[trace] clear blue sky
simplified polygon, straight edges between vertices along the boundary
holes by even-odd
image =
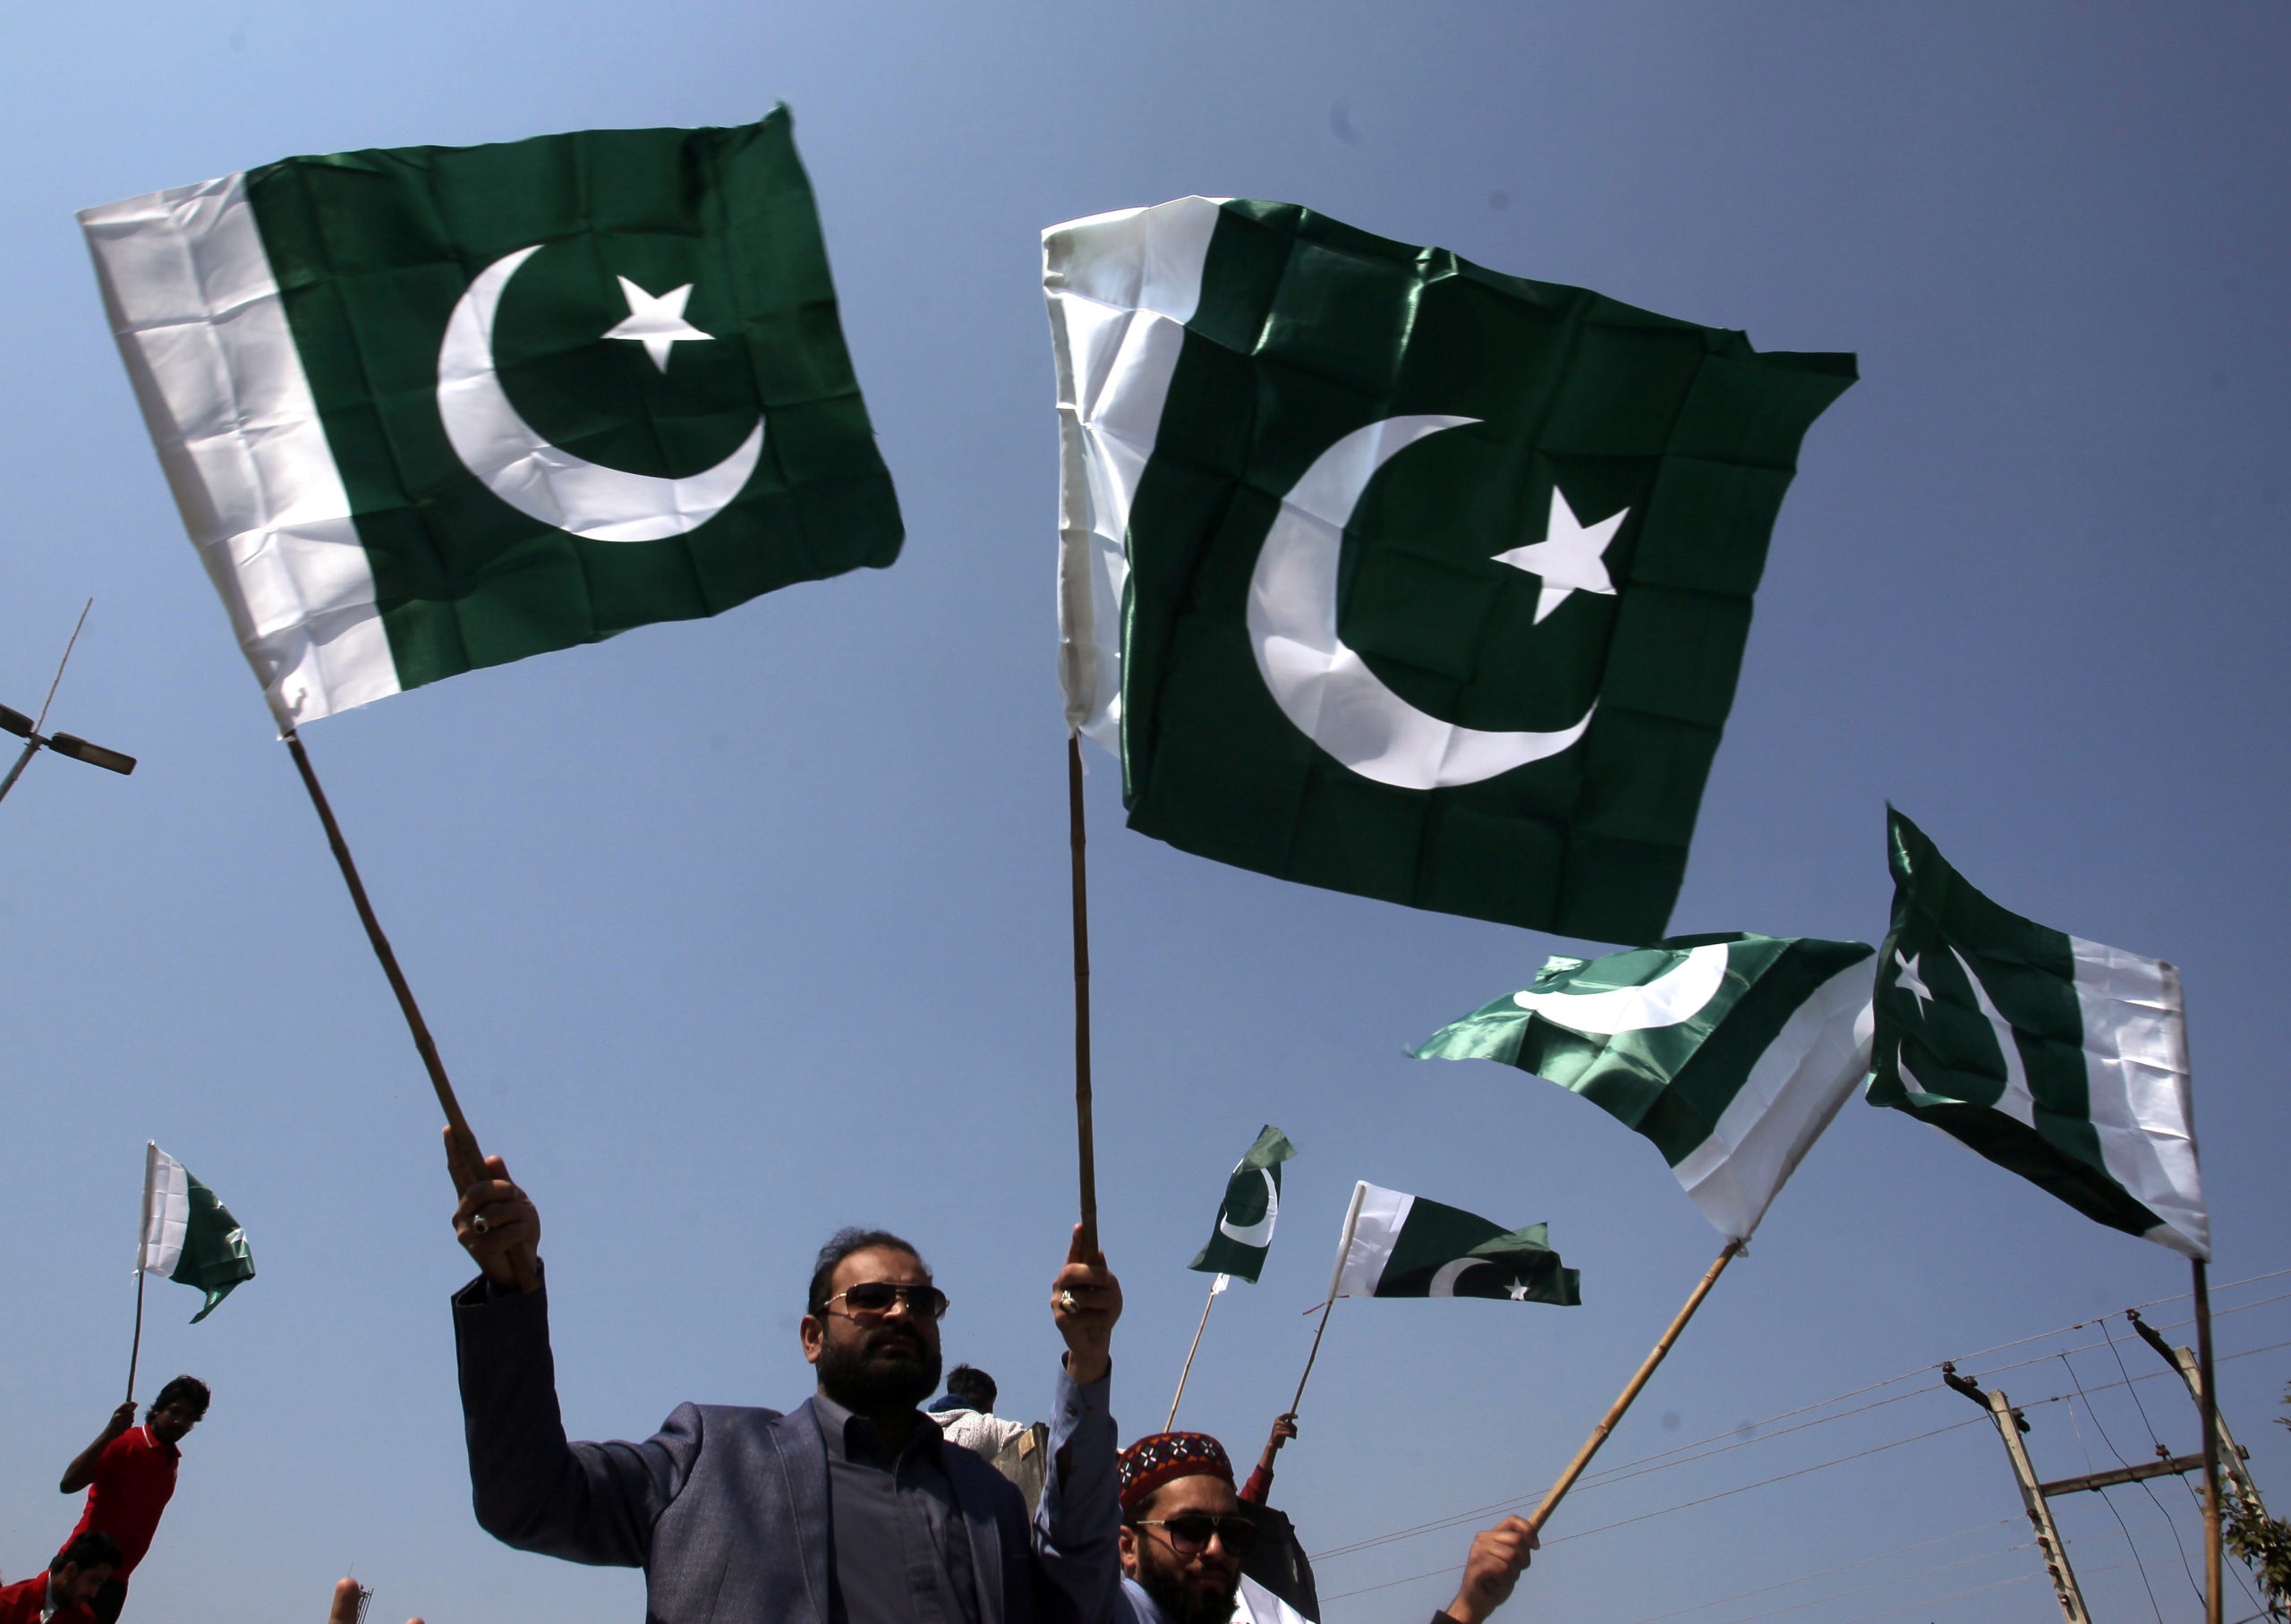
[[[481,672],[319,724],[308,736],[473,1117],[535,1192],[550,1264],[565,1408],[583,1436],[643,1435],[683,1399],[789,1406],[809,1390],[794,1323],[807,1258],[825,1231],[853,1220],[913,1236],[955,1298],[950,1355],[992,1370],[1007,1410],[1046,1402],[1056,1342],[1041,1310],[1071,1221],[1062,747],[1053,667],[1054,421],[1036,234],[1044,224],[1191,191],[1307,202],[1358,225],[1746,329],[1764,347],[1859,351],[1865,379],[1818,424],[1777,531],[1732,727],[1709,788],[1678,929],[1875,938],[1886,928],[1881,806],[1908,809],[1978,884],[2041,921],[2183,965],[2223,1280],[2291,1267],[2280,1050],[2289,26],[2280,5],[1499,3],[1121,5],[106,1],[18,13],[0,101],[0,278],[10,292],[0,701],[35,707],[81,599],[98,599],[53,724],[138,755],[132,780],[42,758],[0,812],[9,1178],[0,1184],[0,1572],[31,1572],[76,1511],[52,1488],[121,1391],[133,1295],[128,1271],[147,1135],[208,1179],[247,1224],[261,1276],[195,1330],[190,1293],[154,1286],[144,1356],[151,1376],[198,1372],[217,1390],[131,1616],[319,1617],[329,1582],[354,1561],[378,1619],[436,1624],[634,1620],[636,1577],[575,1569],[497,1545],[468,1511],[445,1297],[468,1272],[447,1228],[436,1108],[226,620],[184,541],[102,319],[72,211],[303,151],[744,120],[791,105],[821,201],[844,320],[910,529],[904,560],[708,622]],[[1716,1249],[1650,1148],[1583,1102],[1518,1073],[1420,1064],[1402,1044],[1524,980],[1572,943],[1280,884],[1178,854],[1122,830],[1111,762],[1090,783],[1105,1237],[1130,1311],[1116,1348],[1125,1433],[1157,1426],[1194,1326],[1201,1240],[1225,1172],[1264,1121],[1300,1147],[1265,1283],[1225,1298],[1204,1343],[1185,1418],[1251,1455],[1288,1399],[1350,1182],[1362,1177],[1521,1224],[1543,1220],[1584,1278],[1584,1306],[1348,1303],[1338,1307],[1277,1496],[1320,1552],[1547,1484]],[[1629,1460],[1955,1356],[2185,1289],[2185,1266],[2091,1224],[1908,1119],[1856,1103],[1779,1204],[1611,1449]],[[1628,1624],[1977,1527],[1997,1527],[1833,1577],[1684,1616],[2035,1620],[2048,1607],[1994,1436],[1977,1426],[1554,1547],[1509,1617]],[[1926,1377],[1891,1407],[1571,1501],[1552,1534],[1581,1531],[1977,1416]],[[2194,1609],[2158,1505],[2121,1501],[2153,1607],[2108,1505],[2064,1506],[2096,1609],[2111,1624]],[[2040,1469],[2063,1475],[2151,1445],[2124,1395],[2032,1411]],[[2291,1349],[2223,1368],[2262,1483],[2291,1495],[2291,1450],[2266,1425]],[[1325,1596],[1453,1563],[1468,1527],[1323,1565]],[[1434,1577],[1332,1603],[1330,1624],[1424,1617],[1451,1593]],[[2106,1349],[1999,1378],[2017,1400],[2116,1379]],[[2221,1322],[2223,1351],[2291,1339],[2291,1311],[2270,1305]],[[2195,1444],[2186,1406],[2155,1381],[2132,1390],[2175,1449]]]

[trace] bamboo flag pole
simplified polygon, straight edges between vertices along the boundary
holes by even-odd
[[[2208,1265],[2203,1259],[2193,1260],[2195,1314],[2197,1322],[2203,1455],[2206,1545],[2206,1624],[2221,1624],[2223,1568],[2218,1409],[2213,1365],[2211,1317],[2208,1292]]]
[[[1210,1313],[1216,1298],[1229,1285],[1230,1277],[1221,1272],[1214,1280],[1205,1300],[1204,1312],[1182,1368],[1180,1377],[1163,1431],[1173,1431],[1176,1416],[1189,1374],[1190,1367],[1201,1341]]]
[[[1738,1239],[1728,1241],[1648,1356],[1528,1520],[1531,1527],[1539,1532],[1563,1497],[1573,1485],[1651,1377],[1728,1263],[1743,1250],[1744,1243]]]
[[[1356,1182],[1342,1229],[1331,1282],[1304,1370],[1284,1419],[1293,1419],[1300,1408],[1302,1396],[1315,1364],[1340,1287],[1354,1238],[1361,1208],[1368,1186],[1364,1182]],[[1277,1429],[1265,1448],[1257,1469],[1269,1476],[1273,1471],[1276,1456],[1286,1440]]]
[[[135,1315],[126,1396],[128,1402],[133,1401],[137,1369],[140,1357],[140,1339],[144,1301],[146,1247],[152,1230],[152,1200],[155,1191],[158,1149],[154,1141],[147,1141],[146,1170],[139,1213],[135,1277],[137,1283]]]
[[[1075,1020],[1075,1092],[1080,1217],[1083,1249],[1086,1256],[1098,1249],[1092,1092],[1085,803],[1083,793],[1083,769],[1078,733],[1069,731],[1067,745],[1071,878]]]
[[[447,1119],[448,1133],[457,1152],[473,1169],[483,1169],[484,1157],[460,1106],[426,1023],[367,895],[351,854],[311,761],[295,730],[288,727],[282,735],[322,825],[370,945],[392,988]],[[539,1280],[531,1257],[521,1252],[513,1254],[512,1263],[518,1286],[527,1292],[537,1288]]]

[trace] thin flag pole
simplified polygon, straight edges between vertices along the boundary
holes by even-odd
[[[1075,1016],[1075,1090],[1080,1215],[1083,1250],[1086,1255],[1098,1249],[1097,1203],[1095,1187],[1092,1085],[1085,811],[1082,761],[1078,733],[1069,731],[1067,751],[1070,843]]]
[[[1213,1282],[1205,1304],[1205,1308],[1184,1364],[1165,1427],[1164,1432],[1173,1431],[1176,1417],[1195,1356],[1197,1351],[1211,1311],[1219,1294],[1220,1283],[1226,1278],[1220,1274]]]
[[[1360,1211],[1368,1187],[1365,1182],[1358,1182],[1348,1207],[1331,1281],[1307,1361],[1291,1403],[1283,1418],[1292,1420],[1301,1407],[1301,1399],[1315,1364],[1341,1281],[1357,1229]],[[1261,1456],[1258,1470],[1270,1478],[1278,1452],[1286,1441],[1276,1430]]]
[[[137,1283],[135,1316],[126,1399],[131,1404],[134,1397],[135,1381],[140,1355],[140,1337],[143,1310],[148,1244],[152,1231],[152,1210],[158,1152],[155,1141],[147,1141],[146,1169],[140,1205],[135,1271]]]
[[[1728,1263],[1745,1248],[1743,1240],[1728,1241],[1648,1356],[1528,1520],[1538,1533],[1648,1382]]]
[[[140,1265],[135,1272],[137,1286],[133,1339],[132,1342],[130,1368],[127,1385],[126,1400],[132,1404],[134,1399],[135,1381],[140,1356],[140,1334],[143,1312],[145,1272]]]
[[[294,729],[288,727],[281,734],[317,812],[372,948],[392,988],[445,1115],[454,1144],[472,1168],[483,1169],[483,1155],[463,1112],[427,1025],[365,890],[351,854],[311,761]],[[530,1258],[520,1254],[512,1255],[517,1284],[526,1292],[537,1288],[538,1279]]]
[[[2203,1455],[2207,1578],[2206,1597],[2206,1624],[2221,1624],[2223,1602],[2222,1540],[2218,1411],[2213,1365],[2211,1319],[2208,1291],[2208,1266],[2204,1259],[2193,1260],[2194,1304],[2197,1324]]]

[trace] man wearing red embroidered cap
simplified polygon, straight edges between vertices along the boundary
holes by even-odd
[[[147,1412],[145,1426],[132,1428],[132,1400],[119,1407],[100,1435],[68,1466],[58,1487],[66,1494],[87,1490],[87,1501],[72,1537],[93,1531],[108,1535],[118,1545],[122,1555],[116,1571],[89,1603],[98,1624],[115,1624],[123,1605],[129,1576],[148,1552],[162,1514],[175,1491],[181,1441],[207,1414],[210,1390],[200,1380],[184,1374],[167,1382]]]
[[[1120,1535],[1124,1624],[1230,1624],[1248,1619],[1264,1624],[1268,1611],[1299,1616],[1258,1586],[1256,1595],[1245,1594],[1241,1565],[1255,1546],[1258,1532],[1235,1491],[1232,1468],[1221,1443],[1204,1433],[1178,1433],[1149,1435],[1134,1442],[1119,1458],[1122,1524]],[[1537,1542],[1534,1530],[1514,1516],[1474,1536],[1458,1595],[1431,1624],[1480,1624],[1509,1598]]]

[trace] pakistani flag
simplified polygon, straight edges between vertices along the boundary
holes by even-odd
[[[1281,1164],[1296,1154],[1294,1147],[1276,1127],[1267,1124],[1231,1176],[1218,1212],[1214,1234],[1188,1266],[1190,1270],[1239,1277],[1256,1283],[1270,1246],[1280,1208]]]
[[[1512,1231],[1460,1209],[1364,1183],[1357,1183],[1342,1231],[1330,1297],[1472,1297],[1580,1305],[1580,1271],[1564,1266],[1548,1244],[1546,1223]]]
[[[1659,316],[1583,290],[1499,275],[1445,251],[1381,240],[1290,204],[1191,198],[1051,227],[1043,255],[1063,432],[1059,598],[1069,726],[1120,752],[1130,826],[1191,852],[1279,877],[1422,907],[1634,945],[1661,935],[1682,874],[1700,795],[1732,701],[1770,531],[1807,428],[1855,377],[1851,355],[1758,353],[1742,335]]]
[[[204,1292],[206,1301],[191,1323],[203,1320],[236,1286],[254,1277],[255,1270],[243,1229],[209,1188],[154,1144],[147,1142],[147,1162],[142,1201],[138,1271],[172,1280]]]
[[[1889,809],[1889,859],[1896,887],[1891,931],[1881,948],[1877,979],[1875,1068],[1867,1098],[1932,1123],[1989,1160],[2028,1178],[2090,1218],[2199,1259],[2210,1258],[2209,1226],[2193,1137],[2184,1003],[2176,968],[2051,930],[2006,910],[1969,885],[1907,817]]]
[[[1552,957],[1529,989],[1499,999],[1437,1032],[1412,1052],[1419,1059],[1486,1059],[1516,1066],[1582,1094],[1656,1144],[1697,1206],[1728,1239],[1747,1241],[1797,1164],[1868,1073],[1873,951],[1867,944],[1738,934],[1680,937],[1594,960]]]
[[[588,132],[477,148],[413,148],[299,157],[82,212],[112,327],[181,512],[282,726],[310,720],[438,679],[662,621],[711,616],[788,583],[893,562],[903,531],[842,337],[813,200],[783,109],[746,128]]]

